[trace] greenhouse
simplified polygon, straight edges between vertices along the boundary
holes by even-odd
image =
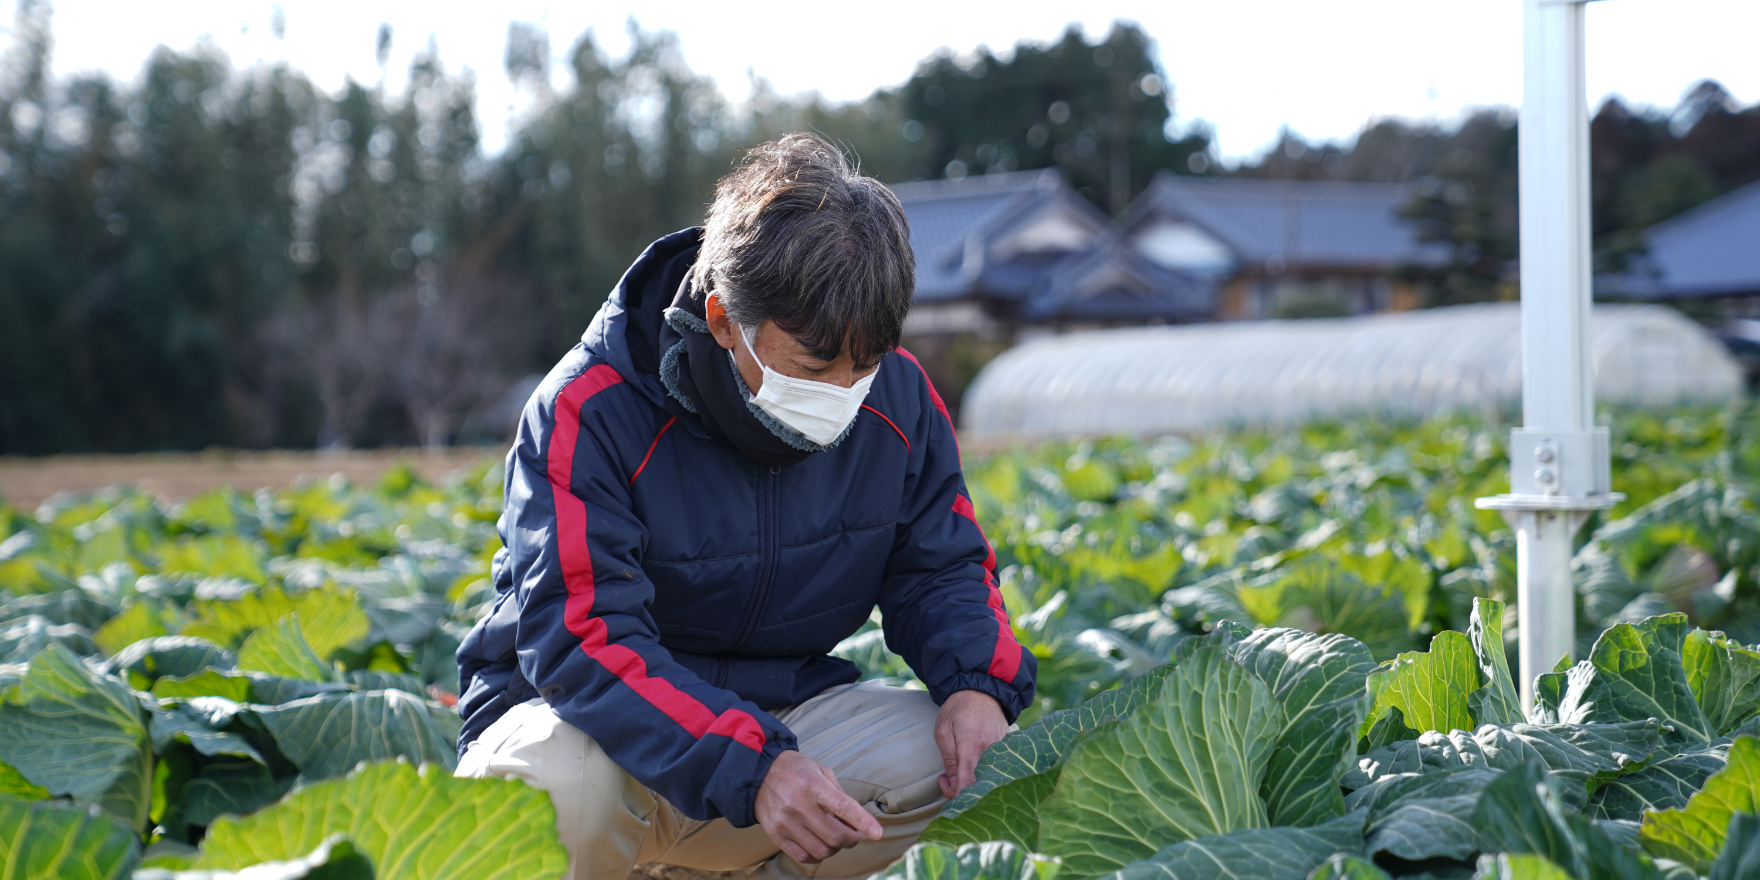
[[[984,367],[967,391],[962,408],[962,438],[979,441],[1196,431],[1228,426],[1295,423],[1315,418],[1346,415],[1427,415],[1456,410],[1493,410],[1520,399],[1522,389],[1521,306],[1513,301],[1346,318],[1247,322],[1093,331],[1043,338],[1012,348]],[[1590,348],[1596,398],[1607,403],[1656,405],[1732,399],[1742,393],[1743,372],[1715,338],[1677,311],[1657,305],[1596,305],[1591,322]]]

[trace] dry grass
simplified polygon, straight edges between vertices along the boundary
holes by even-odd
[[[321,478],[338,472],[357,482],[374,480],[395,462],[406,461],[424,478],[434,480],[487,458],[500,458],[506,450],[465,446],[433,452],[417,449],[370,450],[329,453],[306,451],[244,451],[215,449],[196,453],[159,453],[128,455],[65,455],[36,458],[0,457],[0,500],[29,512],[53,494],[63,491],[83,492],[115,484],[128,485],[176,501],[222,486],[232,486],[248,492],[260,488],[280,488],[302,477]]]

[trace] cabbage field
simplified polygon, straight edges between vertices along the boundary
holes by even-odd
[[[903,878],[1238,878],[1760,878],[1760,741],[1760,585],[1760,527],[1752,492],[1760,472],[1760,414],[1740,409],[1614,413],[1615,486],[1629,501],[1585,528],[1577,561],[1581,662],[1546,675],[1532,717],[1519,711],[1507,642],[1513,646],[1513,543],[1501,520],[1470,502],[1507,488],[1503,431],[1460,418],[1391,425],[1370,420],[1149,442],[1107,441],[968,456],[968,480],[1021,642],[1039,658],[1041,699],[891,874]],[[221,490],[171,505],[125,489],[52,499],[34,512],[0,507],[0,880],[30,877],[388,877],[555,878],[566,864],[546,797],[518,782],[452,779],[457,641],[485,606],[500,488],[498,467],[487,464],[434,486],[397,467],[372,486],[325,480],[249,495]],[[882,646],[877,620],[838,648],[874,678],[911,684],[911,672]]]

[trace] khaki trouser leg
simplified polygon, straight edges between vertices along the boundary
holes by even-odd
[[[541,698],[511,708],[464,753],[454,775],[475,778],[494,776],[517,779],[549,792],[556,812],[558,833],[569,853],[571,880],[624,880],[636,862],[639,849],[658,801],[647,789],[623,771],[583,732],[559,718]]]
[[[796,734],[802,753],[833,769],[845,791],[879,820],[884,837],[837,853],[819,865],[802,865],[781,854],[758,825],[738,830],[723,820],[690,820],[624,773],[583,733],[560,719],[539,699],[517,707],[489,728],[459,763],[458,776],[513,776],[551,792],[574,880],[623,880],[635,863],[658,862],[709,871],[734,871],[761,865],[755,875],[770,880],[865,877],[901,856],[944,802],[936,782],[943,766],[932,736],[937,708],[924,692],[861,683],[828,690],[804,703],[774,714]]]

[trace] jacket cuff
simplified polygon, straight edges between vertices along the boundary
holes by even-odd
[[[1023,688],[984,673],[961,672],[929,688],[930,694],[937,705],[942,704],[952,693],[963,690],[975,690],[995,698],[1001,706],[1007,722],[1012,725],[1021,713],[1032,704],[1035,689],[1030,681]]]
[[[774,733],[765,741],[763,750],[756,757],[754,766],[746,781],[740,784],[735,790],[732,803],[722,810],[724,818],[735,828],[745,828],[757,824],[755,809],[755,800],[764,779],[777,757],[784,751],[798,749],[796,737],[786,730],[780,733]]]

